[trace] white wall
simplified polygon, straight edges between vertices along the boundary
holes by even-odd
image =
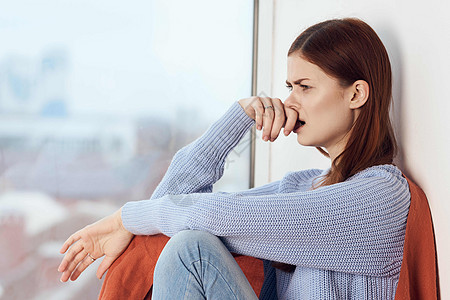
[[[260,56],[258,66],[258,92],[283,99],[288,95],[284,82],[286,78],[286,53],[291,43],[302,30],[316,23],[330,18],[357,17],[369,23],[381,37],[389,53],[393,70],[394,84],[394,101],[393,120],[401,152],[395,161],[405,174],[422,187],[428,197],[432,213],[436,234],[442,299],[450,299],[450,286],[443,283],[450,282],[450,206],[450,160],[447,152],[450,147],[450,96],[450,23],[449,13],[442,1],[432,0],[424,2],[402,0],[398,1],[386,0],[373,1],[365,0],[317,0],[313,1],[285,0],[261,0],[259,44]],[[326,168],[331,163],[315,149],[302,147],[296,143],[296,138],[292,136],[287,138],[282,137],[272,144],[257,141],[256,151],[256,185],[279,179],[288,171],[309,168]]]

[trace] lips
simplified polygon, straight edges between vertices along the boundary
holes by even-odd
[[[297,121],[294,127],[293,131],[295,132],[304,125],[305,125],[305,122],[301,120],[297,120]]]

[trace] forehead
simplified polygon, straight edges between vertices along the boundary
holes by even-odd
[[[326,74],[321,68],[314,64],[304,59],[297,54],[293,54],[288,56],[287,61],[287,79],[290,83],[300,79],[307,78],[311,80],[321,81],[324,80],[335,80]]]

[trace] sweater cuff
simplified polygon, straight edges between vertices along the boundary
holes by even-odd
[[[226,155],[237,145],[243,136],[247,133],[249,128],[256,122],[248,116],[238,102],[235,102],[223,116],[209,128],[205,134],[200,138],[200,142],[205,145],[208,145],[210,149],[215,149],[219,154]]]
[[[160,233],[157,229],[156,222],[156,217],[154,213],[157,211],[156,207],[156,201],[144,201],[135,201],[127,202],[122,208],[121,216],[123,225],[125,229],[132,233],[136,235],[154,235]]]

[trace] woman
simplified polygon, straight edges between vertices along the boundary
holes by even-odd
[[[392,164],[396,145],[389,117],[391,94],[391,71],[387,52],[373,29],[359,19],[342,19],[322,22],[306,29],[289,48],[286,85],[292,91],[284,103],[280,99],[254,97],[240,100],[198,140],[180,150],[175,156],[164,178],[149,200],[128,203],[114,214],[75,233],[63,245],[61,252],[66,254],[59,268],[62,281],[75,280],[94,259],[106,255],[97,272],[99,279],[113,262],[126,248],[133,236],[163,233],[172,237],[159,258],[155,271],[153,297],[179,299],[215,298],[252,299],[257,298],[245,277],[230,255],[230,251],[264,259],[265,279],[260,299],[394,299],[402,260],[404,236],[410,198],[408,185],[400,170]],[[331,167],[324,171],[314,169],[289,173],[280,181],[239,193],[212,193],[212,184],[221,177],[226,156],[253,124],[262,131],[264,140],[273,142],[282,130],[285,135],[296,134],[299,145],[314,146],[331,159]]]

